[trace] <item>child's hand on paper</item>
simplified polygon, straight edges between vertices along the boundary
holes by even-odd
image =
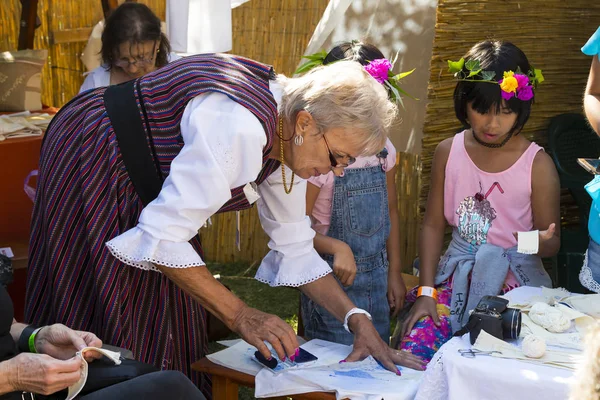
[[[334,254],[333,267],[333,271],[335,275],[344,286],[351,286],[356,276],[356,265],[354,255],[351,249],[347,244],[340,241]]]

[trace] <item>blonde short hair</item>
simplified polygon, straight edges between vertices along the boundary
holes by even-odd
[[[294,122],[298,112],[305,110],[311,114],[321,132],[334,128],[341,128],[345,130],[348,140],[361,144],[363,156],[373,155],[384,149],[389,130],[396,116],[397,106],[388,100],[388,94],[384,87],[366,72],[363,66],[353,61],[340,61],[329,65],[316,68],[299,77],[289,78],[278,76],[278,81],[282,84],[284,93],[282,99],[281,112],[284,118]]]
[[[579,365],[575,375],[575,380],[570,395],[569,400],[596,400],[600,399],[600,325],[596,323],[591,326],[587,329],[584,346],[583,362]]]

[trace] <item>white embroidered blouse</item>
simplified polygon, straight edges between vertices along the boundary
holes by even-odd
[[[154,264],[175,268],[187,268],[206,264],[188,242],[214,213],[231,198],[230,189],[254,182],[262,167],[262,151],[266,143],[266,135],[260,122],[251,112],[225,95],[216,92],[198,96],[187,105],[181,121],[181,130],[184,146],[171,165],[171,170],[158,197],[143,209],[137,226],[109,241],[107,245],[113,255],[128,265],[148,270],[158,271]],[[255,278],[272,286],[299,286],[316,280],[330,273],[331,269],[314,250],[313,243],[314,232],[305,208],[306,181],[298,178],[290,195],[284,192],[280,168],[257,187],[259,217],[264,230],[270,237],[269,246],[271,250],[263,260]],[[282,87],[271,81],[270,88],[279,105],[281,100]],[[244,192],[253,193],[249,184]],[[250,202],[254,196],[246,194]]]

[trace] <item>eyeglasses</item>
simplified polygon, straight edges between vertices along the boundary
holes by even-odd
[[[150,57],[136,57],[134,61],[130,61],[129,59],[120,59],[113,61],[114,65],[121,68],[126,68],[130,66],[136,66],[140,68],[144,68],[155,64],[155,60],[157,52],[157,44],[155,41]]]
[[[121,68],[126,68],[132,65],[142,68],[147,67],[152,65],[156,62],[155,61],[154,57],[150,58],[139,58],[134,61],[132,61],[121,59],[114,61],[113,64]]]
[[[341,167],[346,167],[354,163],[357,160],[353,157],[348,155],[339,158],[347,158],[347,162],[343,163],[338,162],[336,157],[331,150],[326,139],[324,134],[323,133],[323,137],[328,152],[330,161],[332,168]]]

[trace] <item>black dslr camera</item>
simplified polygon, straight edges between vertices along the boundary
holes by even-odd
[[[520,310],[507,307],[508,300],[495,296],[484,296],[473,311],[470,316],[467,324],[463,330],[462,334],[469,332],[471,344],[474,344],[479,334],[482,330],[493,336],[502,340],[509,339],[517,339],[521,330],[521,314]]]

